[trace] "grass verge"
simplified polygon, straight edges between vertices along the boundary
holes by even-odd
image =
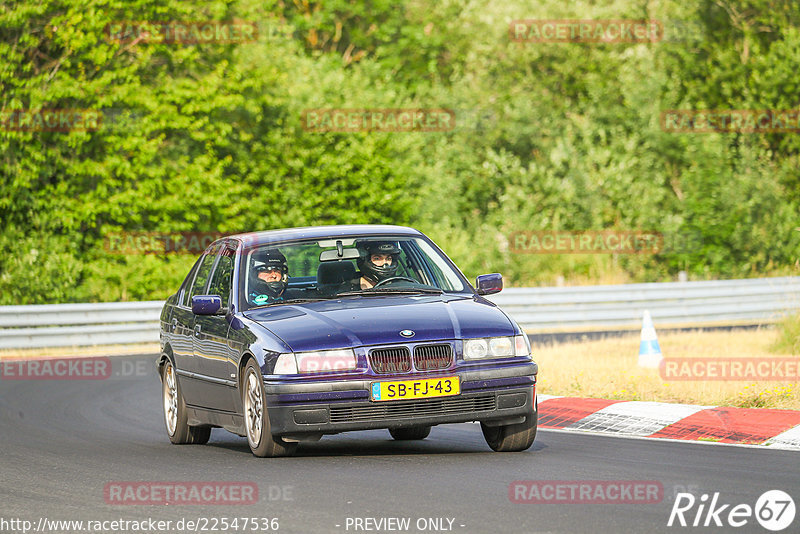
[[[651,401],[751,408],[756,407],[800,410],[800,384],[794,382],[754,381],[664,381],[657,370],[638,367],[639,335],[592,341],[534,346],[534,360],[540,365],[538,392],[544,394],[628,400]],[[757,330],[744,330],[659,334],[660,347],[665,358],[731,357],[770,358],[791,356],[791,352],[775,352],[776,345],[782,334],[783,329],[766,328]]]
[[[786,354],[800,355],[800,314],[789,316],[779,323],[778,328],[778,334],[770,348],[773,352],[788,353]]]

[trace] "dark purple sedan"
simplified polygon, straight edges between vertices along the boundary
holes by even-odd
[[[212,428],[222,428],[246,438],[255,456],[290,456],[302,441],[317,441],[325,434],[385,427],[396,440],[422,440],[438,424],[479,421],[488,446],[495,451],[524,451],[534,442],[537,427],[536,364],[532,360],[529,340],[513,319],[484,297],[502,290],[501,274],[478,275],[475,289],[446,255],[422,232],[402,226],[353,225],[299,228],[235,235],[212,243],[194,265],[178,291],[167,300],[161,315],[161,353],[158,364],[162,385],[165,426],[172,443],[207,443]]]

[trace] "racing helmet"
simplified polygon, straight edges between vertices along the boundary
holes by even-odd
[[[381,281],[395,276],[399,266],[398,261],[398,256],[401,251],[399,243],[392,241],[361,241],[356,246],[359,251],[359,256],[357,260],[357,265],[363,276],[371,281],[375,284]],[[390,254],[392,259],[391,263],[380,266],[375,265],[371,260],[372,254]]]
[[[278,249],[268,249],[255,252],[252,256],[253,265],[250,271],[250,282],[252,290],[257,293],[270,295],[272,297],[277,297],[281,295],[288,285],[288,265],[285,257]],[[259,278],[259,274],[273,269],[278,271],[281,276],[279,280],[268,282]],[[256,265],[256,261],[261,263]]]

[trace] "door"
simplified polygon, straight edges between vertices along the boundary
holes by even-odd
[[[227,337],[229,328],[229,320],[227,314],[199,315],[195,317],[194,355],[197,360],[203,399],[206,407],[225,412],[235,412],[235,399],[238,394],[236,388],[237,367],[228,345]],[[235,253],[234,245],[223,245],[210,278],[207,294],[220,296],[224,308],[230,311],[231,286]]]
[[[177,346],[173,347],[176,363],[176,367],[183,396],[186,403],[195,406],[205,406],[206,402],[200,377],[200,367],[195,348],[196,342],[196,318],[191,309],[191,297],[197,295],[205,295],[212,269],[216,260],[219,246],[217,245],[208,249],[201,258],[193,280],[181,300],[181,304],[175,310],[173,317],[173,323],[176,333]]]

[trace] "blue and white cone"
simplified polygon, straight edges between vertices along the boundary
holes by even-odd
[[[658,368],[662,359],[662,353],[657,338],[656,332],[649,311],[645,310],[643,314],[643,321],[641,335],[640,347],[638,361],[638,366],[650,368]]]

